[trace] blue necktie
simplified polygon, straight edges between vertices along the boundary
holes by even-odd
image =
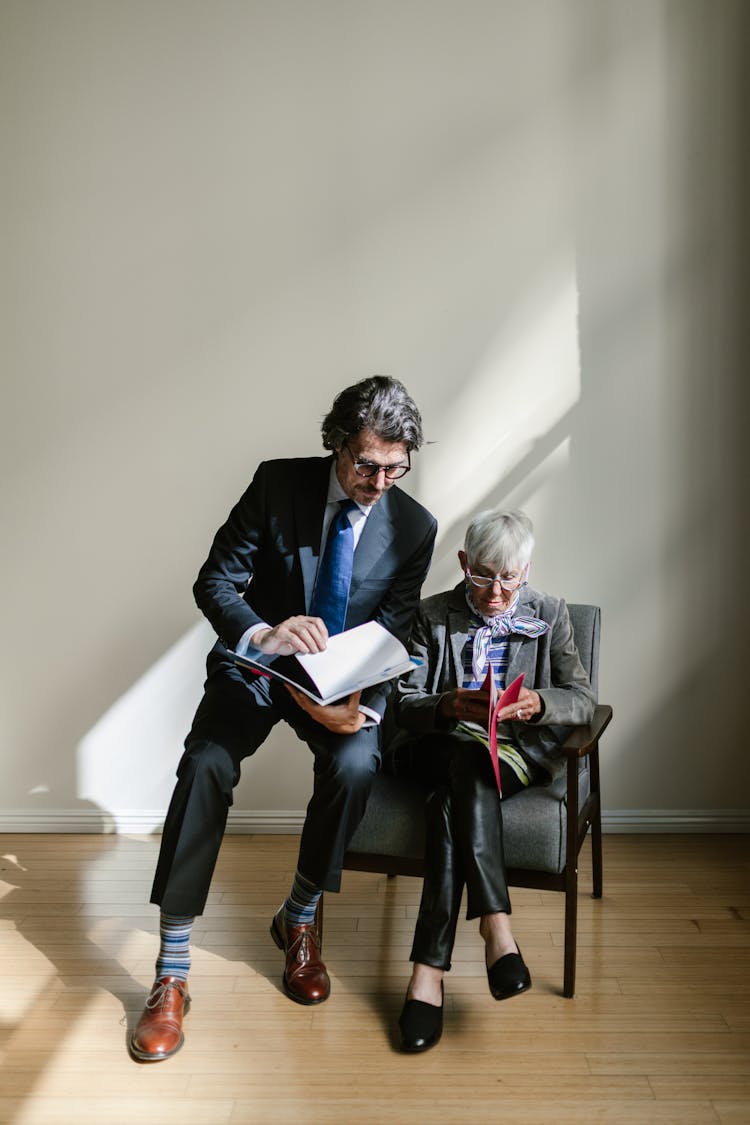
[[[330,525],[323,557],[320,564],[310,609],[311,616],[321,617],[326,623],[329,635],[340,634],[344,629],[353,565],[354,533],[347,514],[357,506],[353,500],[340,501],[340,509]]]

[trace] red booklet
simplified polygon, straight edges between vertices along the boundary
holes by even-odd
[[[481,689],[488,691],[490,700],[488,724],[489,752],[499,794],[502,796],[502,789],[499,766],[497,746],[497,717],[500,710],[518,700],[524,677],[523,672],[498,696],[491,662],[488,662],[488,668],[486,677]]]

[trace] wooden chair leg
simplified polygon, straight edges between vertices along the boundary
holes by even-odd
[[[601,898],[603,893],[603,867],[602,844],[601,809],[598,745],[590,753],[589,760],[591,792],[595,795],[595,806],[591,824],[592,863],[593,885],[592,897],[596,899]]]
[[[565,921],[564,980],[563,994],[565,998],[572,998],[575,994],[576,961],[578,875],[576,863],[566,871],[565,908]]]
[[[575,992],[577,924],[578,867],[578,759],[570,757],[567,764],[566,840],[564,968],[563,996],[571,999]]]
[[[322,951],[323,939],[324,913],[324,894],[321,895],[316,908],[315,919],[315,925],[317,930],[319,947]]]

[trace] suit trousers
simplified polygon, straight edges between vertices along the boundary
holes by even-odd
[[[265,677],[247,675],[247,680],[238,669],[223,664],[211,671],[177,770],[177,782],[166,817],[151,898],[166,913],[195,916],[203,912],[243,759],[252,755],[282,718],[310,748],[314,756],[314,785],[301,836],[298,869],[311,883],[324,890],[339,891],[344,852],[364,813],[372,782],[380,767],[379,733],[377,727],[364,728],[352,735],[334,734],[313,720],[295,704],[283,684]]]
[[[393,765],[394,772],[422,780],[428,788],[426,804],[425,872],[422,893],[410,960],[449,971],[464,885],[467,891],[467,919],[498,912],[511,913],[503,850],[502,805],[487,748],[470,736],[457,732],[436,732],[398,750]],[[524,787],[514,772],[506,763],[500,762],[503,798],[507,798]]]

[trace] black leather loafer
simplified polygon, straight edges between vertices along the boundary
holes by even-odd
[[[400,1034],[400,1046],[402,1051],[412,1053],[425,1051],[436,1045],[441,1038],[443,1027],[443,1006],[437,1006],[418,1000],[406,999],[398,1022]],[[441,981],[441,994],[443,990]]]
[[[528,969],[523,960],[519,949],[518,953],[508,954],[498,959],[492,966],[487,969],[487,976],[490,991],[495,1000],[503,1000],[527,991],[531,986],[531,978]]]

